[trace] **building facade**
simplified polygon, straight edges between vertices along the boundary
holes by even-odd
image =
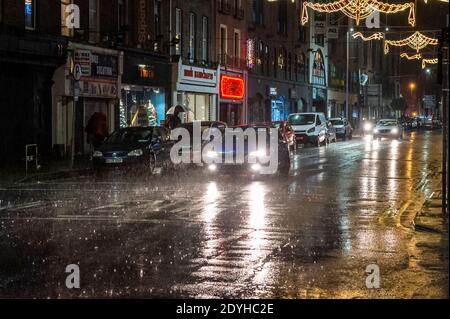
[[[38,144],[41,157],[47,158],[52,155],[52,99],[51,88],[54,83],[52,78],[55,70],[66,62],[66,55],[68,43],[66,38],[61,36],[59,0],[42,1],[22,0],[2,0],[0,14],[0,93],[2,109],[0,119],[0,153],[8,155],[0,158],[0,162],[8,158],[16,162],[25,158],[25,146],[29,144]]]

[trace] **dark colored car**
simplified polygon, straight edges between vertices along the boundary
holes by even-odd
[[[265,145],[264,149],[254,150],[250,150],[247,137],[243,142],[236,139],[231,147],[227,146],[224,140],[222,142],[222,151],[212,151],[206,156],[213,158],[221,157],[221,163],[212,163],[206,166],[210,173],[223,172],[232,172],[239,171],[253,175],[261,175],[265,164],[259,162],[258,158],[269,155],[270,138],[269,131],[272,128],[278,128],[273,125],[241,125],[234,128],[240,128],[244,131],[250,128],[255,129],[256,138],[260,138],[258,133],[262,130],[265,131],[267,140],[263,143],[257,140],[258,147]],[[288,144],[285,140],[280,131],[278,130],[277,134],[278,150],[278,159],[275,170],[273,173],[285,175],[289,174],[291,163],[290,153]],[[227,163],[226,158],[231,155],[234,160],[240,157],[246,159],[242,162],[233,161],[232,163]],[[253,157],[257,159],[257,163],[249,163],[249,157]],[[237,142],[242,142],[243,147],[238,147]],[[223,136],[225,140],[225,134]]]
[[[168,131],[163,127],[130,127],[117,130],[110,135],[102,145],[93,151],[93,164],[96,171],[121,168],[144,170],[147,173],[151,174],[157,165],[166,164],[170,159],[170,146],[168,140]]]

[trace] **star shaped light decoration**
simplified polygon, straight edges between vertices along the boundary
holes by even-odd
[[[428,37],[418,31],[415,32],[415,33],[408,37],[404,39],[398,40],[385,40],[384,52],[386,55],[389,51],[389,46],[398,46],[396,47],[408,46],[413,49],[417,52],[423,48],[429,45],[438,45],[439,40],[434,38]]]
[[[371,16],[375,12],[379,12],[387,14],[391,14],[403,11],[409,9],[409,13],[408,22],[411,26],[415,26],[415,4],[412,2],[401,4],[394,4],[384,3],[377,0],[339,0],[329,3],[323,3],[303,2],[303,6],[301,20],[301,24],[304,25],[308,22],[309,18],[308,13],[308,8],[309,8],[315,11],[327,13],[337,12],[341,12],[350,18],[355,19],[357,27],[359,25],[361,20]]]

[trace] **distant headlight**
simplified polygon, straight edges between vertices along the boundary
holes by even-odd
[[[391,131],[391,133],[395,135],[399,133],[399,132],[398,128],[393,128]]]
[[[315,132],[315,128],[311,128],[306,132],[309,133],[314,133]]]
[[[134,150],[128,153],[128,156],[133,157],[139,157],[143,155],[143,150],[141,149],[137,149],[139,150]]]
[[[265,156],[265,152],[261,150],[256,151],[252,152],[251,151],[250,156],[253,157],[260,158]]]
[[[213,159],[218,157],[218,153],[214,151],[208,151],[207,153],[207,157]]]
[[[366,123],[364,126],[364,130],[367,131],[371,131],[373,129],[373,125],[370,123]]]
[[[379,131],[376,127],[373,131],[374,133],[378,133]]]
[[[103,157],[103,153],[99,151],[94,151],[93,153],[93,157],[98,157],[96,158],[100,157]]]

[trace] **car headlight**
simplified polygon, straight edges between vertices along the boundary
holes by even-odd
[[[254,151],[250,153],[250,156],[253,157],[260,158],[265,156],[265,152],[261,150],[257,150],[259,151]]]
[[[311,128],[306,132],[309,133],[314,133],[315,132],[315,128]]]
[[[376,127],[373,131],[374,133],[378,133],[379,131]]]
[[[373,129],[373,125],[370,123],[366,123],[364,126],[364,130],[367,131],[371,131]]]
[[[393,128],[391,132],[393,135],[394,133],[394,135],[399,133],[399,132],[398,128]]]
[[[141,149],[136,149],[138,150],[134,150],[128,153],[128,156],[133,157],[139,157],[143,155],[143,150]]]
[[[93,153],[93,157],[99,158],[97,157],[103,157],[103,153],[99,151],[94,151]]]
[[[207,153],[207,157],[213,159],[218,157],[218,153],[214,151],[208,151]]]

